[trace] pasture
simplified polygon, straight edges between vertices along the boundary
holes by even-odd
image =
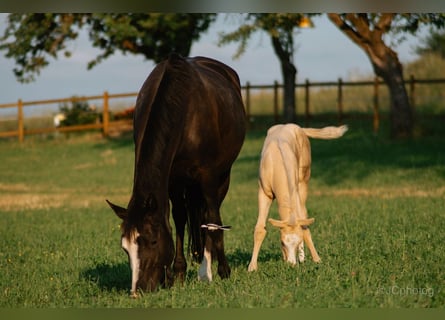
[[[443,123],[439,123],[434,131],[410,141],[398,142],[386,140],[387,133],[376,136],[359,122],[347,122],[349,130],[342,139],[330,141],[311,140],[312,154],[312,173],[307,204],[309,216],[316,219],[311,228],[314,243],[322,260],[320,264],[313,263],[308,253],[305,263],[292,267],[282,262],[278,230],[268,226],[268,232],[259,255],[257,273],[247,273],[253,242],[253,230],[257,216],[257,175],[259,156],[266,129],[250,131],[233,169],[230,189],[222,208],[223,222],[233,227],[225,233],[226,254],[232,269],[231,278],[222,281],[217,275],[212,283],[197,282],[198,265],[190,261],[184,285],[177,282],[171,289],[145,294],[138,299],[129,299],[130,271],[125,253],[120,248],[119,220],[105,203],[105,198],[125,207],[132,191],[133,159],[133,142],[129,136],[107,140],[94,133],[53,138],[30,137],[22,144],[0,140],[0,246],[0,307],[171,307],[175,308],[208,307],[421,307],[443,307],[445,299],[445,249],[445,156]],[[279,218],[273,204],[270,217]]]

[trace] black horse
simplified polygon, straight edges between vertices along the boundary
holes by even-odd
[[[184,254],[184,232],[187,223],[191,250],[195,259],[202,262],[197,276],[201,279],[212,281],[211,264],[212,253],[218,258],[218,274],[223,278],[230,277],[230,268],[225,257],[220,206],[228,190],[232,165],[239,153],[245,137],[245,114],[238,75],[233,69],[218,61],[203,57],[185,58],[174,54],[157,65],[142,86],[137,99],[134,118],[135,163],[133,193],[126,209],[108,202],[122,222],[122,247],[128,253],[132,276],[131,294],[137,296],[137,288],[154,291],[159,285],[167,287],[173,283],[172,269],[179,278],[183,279],[187,266]],[[176,228],[176,254],[174,247],[169,219],[169,198],[172,205],[172,213]]]

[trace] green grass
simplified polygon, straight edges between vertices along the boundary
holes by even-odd
[[[247,273],[253,241],[253,230],[257,216],[257,167],[265,129],[249,132],[241,153],[233,168],[231,187],[222,209],[223,222],[234,226],[225,236],[226,253],[233,272],[229,280],[221,280],[216,274],[216,264],[213,265],[215,280],[211,284],[197,281],[198,265],[190,262],[184,285],[177,283],[170,289],[163,289],[135,300],[129,298],[130,274],[126,256],[120,248],[119,220],[106,205],[105,198],[125,206],[131,194],[133,167],[133,144],[129,137],[105,141],[95,134],[75,135],[54,139],[35,137],[26,138],[24,145],[9,141],[0,141],[0,247],[0,307],[304,307],[443,307],[445,299],[444,249],[445,235],[445,150],[443,146],[444,130],[440,124],[428,135],[409,141],[396,142],[387,140],[385,131],[376,137],[360,123],[352,122],[348,133],[342,139],[330,141],[311,140],[313,161],[308,203],[309,215],[317,220],[311,229],[315,245],[322,259],[321,264],[315,265],[308,256],[306,263],[291,267],[282,261],[278,231],[270,228],[260,252],[258,272]],[[273,205],[270,215],[276,218],[278,213]]]

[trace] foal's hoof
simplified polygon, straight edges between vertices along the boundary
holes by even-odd
[[[248,268],[248,272],[252,272],[257,271],[257,267],[256,263],[255,265],[251,263],[252,264],[249,264]]]

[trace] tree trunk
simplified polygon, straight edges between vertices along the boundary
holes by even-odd
[[[382,65],[378,65],[372,62],[375,73],[384,80],[388,87],[390,95],[390,136],[395,139],[402,138],[408,138],[412,136],[414,123],[413,115],[403,78],[403,69],[396,55],[389,51],[385,56],[385,63]]]
[[[396,52],[386,45],[383,39],[383,35],[390,30],[395,14],[391,13],[382,13],[377,20],[373,20],[365,13],[359,14],[351,13],[343,15],[333,13],[329,13],[328,17],[337,27],[355,43],[364,50],[371,62],[376,75],[381,77],[387,85],[389,90],[391,102],[390,107],[390,132],[391,138],[406,138],[412,136],[414,124],[413,115],[406,89],[403,82],[403,69],[400,63]]]
[[[285,51],[282,47],[280,42],[278,38],[272,36],[272,41],[273,47],[275,52],[279,58],[282,72],[284,86],[283,103],[283,119],[285,123],[296,123],[296,107],[295,90],[295,86],[297,70],[291,61],[291,54]]]
[[[281,61],[281,66],[282,72],[284,85],[283,104],[283,118],[286,123],[292,123],[296,122],[296,109],[295,92],[296,72],[296,68],[290,62]]]

